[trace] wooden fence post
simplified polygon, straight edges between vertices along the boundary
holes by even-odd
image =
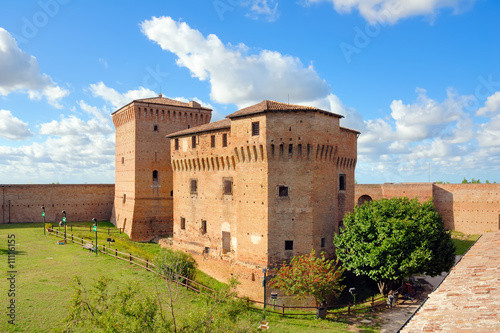
[[[117,257],[117,249],[115,249],[115,257]]]
[[[130,252],[129,254],[129,260],[131,264],[132,262],[132,256]]]
[[[349,302],[348,307],[348,315],[350,315],[351,309],[351,305]]]
[[[73,240],[73,234],[71,234],[71,240],[73,243],[74,238]]]
[[[81,244],[83,247],[83,238],[81,238]]]
[[[284,318],[285,312],[285,305],[283,302],[282,307],[282,315]]]
[[[146,259],[146,268],[148,268],[148,259]]]
[[[106,250],[105,245],[104,243],[103,248],[104,254],[106,254]]]

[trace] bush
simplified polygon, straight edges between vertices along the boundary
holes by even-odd
[[[176,251],[169,249],[162,249],[158,255],[154,258],[154,263],[157,267],[157,272],[162,275],[163,275],[172,280],[178,280],[183,279],[179,276],[193,280],[196,274],[197,264],[195,260],[191,255],[181,251]]]

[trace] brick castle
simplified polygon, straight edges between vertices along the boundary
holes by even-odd
[[[313,249],[333,255],[333,238],[345,213],[354,208],[354,170],[356,165],[358,132],[339,126],[340,115],[311,107],[266,101],[238,111],[217,122],[209,123],[211,110],[203,108],[195,102],[183,103],[161,97],[134,101],[115,112],[112,117],[116,128],[116,174],[114,223],[125,230],[134,240],[148,240],[160,234],[172,234],[175,247],[212,257],[230,259],[238,263],[255,267],[269,267]]]

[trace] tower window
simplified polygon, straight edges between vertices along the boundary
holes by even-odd
[[[326,244],[326,240],[323,236],[323,238],[321,238],[321,248],[324,248]]]
[[[175,150],[179,150],[179,140],[177,137],[175,140]]]
[[[206,220],[202,220],[201,222],[201,226],[200,230],[202,234],[206,234],[207,232],[207,222]]]
[[[227,147],[228,144],[227,139],[227,135],[225,132],[222,136],[222,145],[223,147]]]
[[[339,174],[339,190],[341,191],[345,191],[346,189],[346,175],[344,174]]]
[[[293,144],[289,144],[288,149],[288,158],[291,159],[293,158]]]
[[[158,182],[158,172],[159,171],[155,170],[153,172],[153,182],[156,183]]]
[[[186,218],[182,217],[180,219],[180,228],[184,230],[185,228],[185,219]]]
[[[124,157],[122,157],[121,160],[121,164],[124,164]]]
[[[191,194],[197,194],[197,179],[191,179],[190,182],[190,190]]]
[[[260,123],[258,122],[252,122],[252,136],[258,136],[260,133]]]
[[[292,250],[293,250],[293,240],[285,240],[285,251]]]
[[[154,131],[158,131],[158,125],[154,125]]]
[[[215,146],[215,135],[211,135],[211,148],[214,148]]]
[[[123,203],[126,203],[126,194],[123,194]]]
[[[223,181],[223,187],[224,195],[232,195],[232,178],[224,178]]]
[[[192,136],[192,148],[195,149],[197,144],[196,141],[196,136]]]
[[[279,197],[288,197],[288,186],[279,186]]]

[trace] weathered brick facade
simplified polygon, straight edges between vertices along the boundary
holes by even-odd
[[[173,190],[169,140],[165,136],[176,131],[208,123],[211,118],[211,110],[203,107],[193,101],[185,103],[165,98],[160,97],[136,100],[114,112],[112,116],[116,131],[115,174],[115,190],[114,211],[112,222],[118,227],[124,228],[131,239],[142,241],[149,240],[156,236],[172,233],[172,198]]]
[[[169,135],[172,155],[174,194],[174,244],[180,248],[212,257],[224,259],[253,267],[270,267],[314,249],[333,255],[333,237],[344,214],[354,207],[354,171],[356,162],[357,132],[339,126],[340,115],[314,108],[268,101],[264,101],[251,107],[235,112],[223,120]]]
[[[356,185],[356,192],[355,196],[357,204],[363,203],[364,200],[377,200],[382,198],[401,197],[418,197],[420,201],[426,201],[432,198],[437,211],[442,215],[446,228],[469,234],[482,234],[486,232],[500,230],[500,184],[447,184],[425,183],[405,183],[397,184],[388,183],[382,184]]]

